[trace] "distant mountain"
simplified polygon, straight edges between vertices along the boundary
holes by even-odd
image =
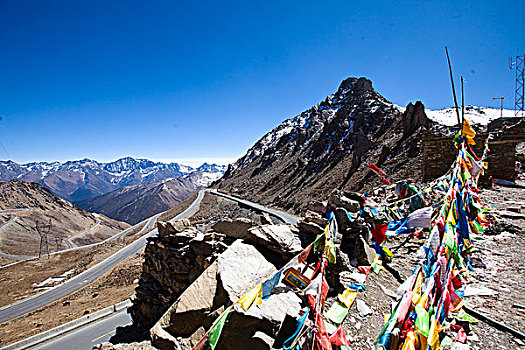
[[[209,185],[214,181],[218,180],[223,174],[225,170],[225,166],[205,163],[194,171],[184,176],[165,180],[145,185],[126,186],[102,195],[84,200],[76,204],[87,211],[101,213],[111,218],[133,224],[137,223],[151,216],[166,210],[183,201],[190,196],[196,191]]]
[[[65,239],[77,236],[69,243],[76,245],[100,241],[113,235],[129,227],[126,223],[114,221],[102,215],[89,213],[69,202],[52,194],[48,189],[36,183],[17,180],[12,180],[8,182],[0,182],[0,253],[24,256],[33,256],[38,255],[39,235],[35,227],[37,221],[46,224],[51,220],[51,228],[48,235],[50,251],[69,248]]]
[[[73,202],[77,202],[89,198],[101,195],[126,186],[149,184],[171,178],[177,178],[200,170],[176,163],[168,163],[155,162],[145,159],[138,159],[127,157],[108,163],[101,163],[93,160],[87,159],[62,163],[58,162],[49,163],[45,162],[21,164],[10,161],[0,161],[0,181],[8,181],[14,179],[35,182],[47,187],[56,195]],[[224,172],[225,166],[210,165],[205,163],[200,167],[211,168]]]
[[[373,163],[382,168],[391,181],[409,178],[417,179],[421,176],[419,143],[421,139],[420,128],[434,124],[425,116],[424,107],[420,102],[403,109],[404,113],[373,89],[371,81],[365,78],[348,78],[342,82],[338,90],[323,101],[293,118],[286,120],[265,135],[238,160],[230,166],[224,175],[215,186],[223,191],[261,203],[295,211],[303,210],[311,200],[326,200],[333,189],[350,190],[362,190],[380,186],[381,181],[366,164]]]

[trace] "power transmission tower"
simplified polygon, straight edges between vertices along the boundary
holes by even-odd
[[[523,55],[517,55],[515,59],[513,58],[509,58],[509,66],[510,70],[515,69],[516,73],[515,88],[515,117],[525,117],[525,106],[524,102],[525,90],[525,54]]]
[[[51,226],[51,220],[50,218],[49,223],[50,224],[40,223],[37,219],[35,228],[38,233],[40,237],[39,255],[37,256],[40,258],[42,253],[42,249],[45,243],[47,254],[49,259],[50,253],[49,255],[48,234],[50,232]]]
[[[60,245],[61,245],[63,240],[62,236],[58,235],[54,236],[54,237],[56,245],[56,250],[58,253],[59,249]]]

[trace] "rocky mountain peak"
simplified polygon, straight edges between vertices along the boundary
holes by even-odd
[[[124,157],[113,162],[109,163],[104,166],[104,169],[111,172],[121,172],[131,170],[139,169],[143,169],[154,166],[156,164],[150,160],[144,159],[137,159],[130,157]]]
[[[351,189],[359,189],[364,185],[362,177],[368,178],[370,172],[366,165],[368,163],[384,164],[400,154],[417,147],[416,143],[407,144],[412,134],[421,126],[425,126],[426,119],[419,114],[425,109],[418,104],[406,125],[406,131],[403,135],[403,116],[399,109],[373,89],[370,79],[352,77],[344,80],[336,92],[311,108],[292,118],[286,120],[264,136],[242,157],[227,170],[218,187],[225,190],[257,201],[279,206],[289,209],[290,205],[298,207],[304,204],[309,192],[327,195],[328,188],[351,186]],[[378,179],[371,177],[365,184],[370,184]]]

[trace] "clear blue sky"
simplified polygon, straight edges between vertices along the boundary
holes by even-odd
[[[525,52],[524,1],[278,1],[77,1],[71,0],[51,1],[0,0],[0,139],[11,159],[17,162],[65,160],[88,158],[110,161],[126,155],[159,160],[195,160],[229,160],[242,155],[255,141],[282,121],[314,105],[336,90],[342,80],[350,76],[365,76],[372,79],[375,89],[389,100],[401,106],[418,99],[433,109],[451,106],[452,102],[444,48],[448,44],[456,80],[462,74],[467,81],[466,100],[469,104],[500,107],[491,98],[509,93],[504,105],[513,109],[514,73],[508,69],[507,57]],[[9,158],[0,147],[0,159]]]

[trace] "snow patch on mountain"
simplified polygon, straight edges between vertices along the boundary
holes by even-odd
[[[204,173],[198,183],[202,186],[206,186],[222,176],[227,166],[205,163],[197,168],[172,162],[168,163],[154,162],[147,159],[137,159],[130,157],[125,157],[109,163],[102,163],[88,159],[73,161],[48,163],[44,162],[35,162],[24,164],[18,164],[12,161],[0,161],[0,181],[7,181],[15,179],[40,183],[51,190],[54,194],[71,201],[76,202],[93,196],[97,196],[126,186],[139,185],[144,185],[161,181],[167,179],[179,178],[194,173]]]
[[[495,108],[487,107],[465,106],[465,117],[471,124],[487,125],[493,120],[501,117],[501,110]],[[440,124],[451,126],[457,125],[457,115],[455,109],[451,107],[439,110],[432,110],[426,109],[425,112],[430,119]],[[514,117],[514,110],[503,109],[502,113],[504,118],[510,117]],[[461,108],[460,113],[461,115]]]

